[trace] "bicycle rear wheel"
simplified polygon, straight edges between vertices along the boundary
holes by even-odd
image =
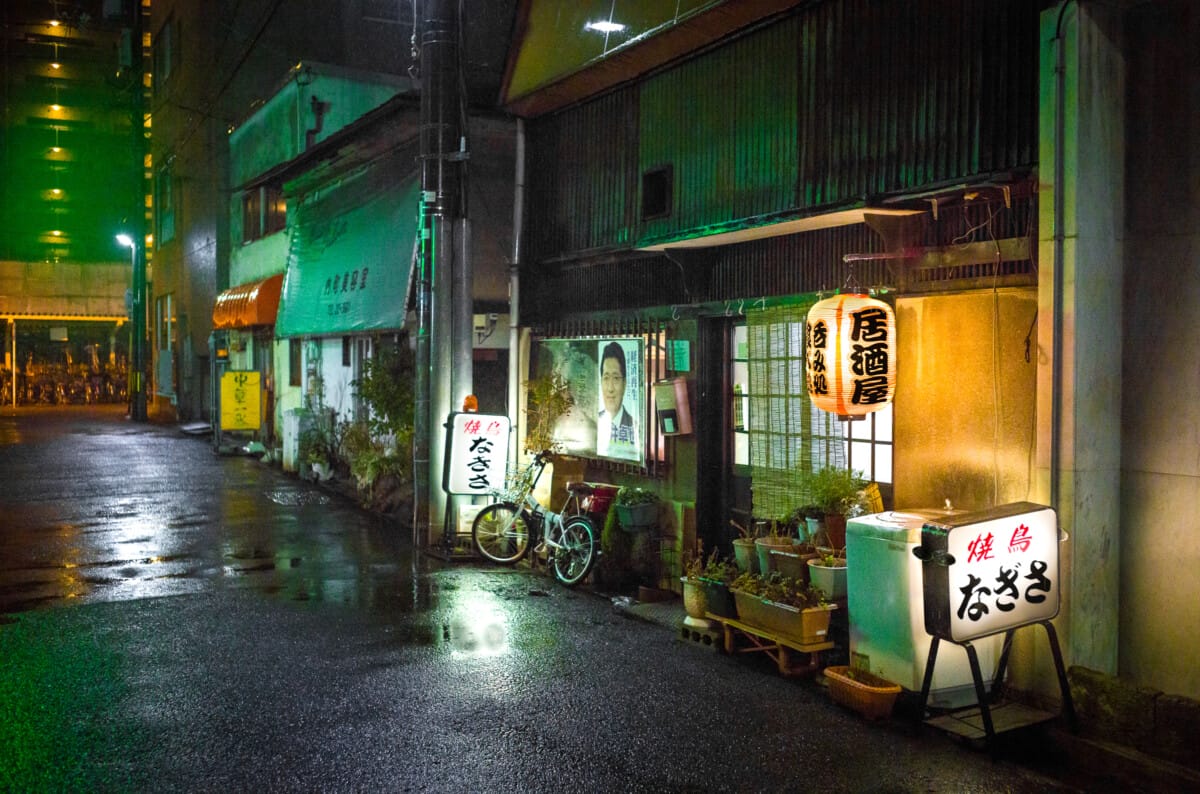
[[[584,516],[571,516],[563,520],[561,533],[556,540],[560,547],[554,550],[553,567],[556,576],[563,585],[570,586],[575,585],[586,577],[595,561],[596,551],[596,534],[592,521]]]
[[[510,503],[497,503],[485,507],[476,517],[473,523],[472,534],[474,546],[481,555],[494,562],[502,564],[513,564],[522,559],[528,551],[529,543],[529,531],[518,507]]]

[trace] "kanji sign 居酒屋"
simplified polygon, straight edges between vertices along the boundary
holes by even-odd
[[[894,311],[886,303],[862,294],[842,294],[818,302],[808,311],[805,332],[806,386],[811,400],[817,408],[843,416],[860,416],[883,408],[892,400],[895,389],[896,352]]]

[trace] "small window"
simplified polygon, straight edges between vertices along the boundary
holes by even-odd
[[[243,242],[248,242],[258,239],[262,236],[261,231],[261,191],[255,188],[244,193],[242,202],[243,210]]]
[[[351,337],[345,335],[342,339],[342,363],[343,367],[350,367],[352,363],[352,342]]]
[[[264,215],[264,234],[269,235],[283,230],[286,225],[286,204],[280,186],[266,186],[263,191]]]
[[[642,220],[669,216],[672,211],[672,189],[673,175],[671,166],[666,166],[644,172],[642,180]]]
[[[173,239],[175,235],[176,221],[176,191],[175,178],[168,158],[166,158],[168,164],[159,169],[155,182],[156,198],[154,203],[157,228],[156,241],[160,245]]]
[[[242,196],[242,242],[248,243],[283,230],[286,225],[286,204],[280,186],[268,185],[248,189]]]
[[[178,24],[173,14],[162,26],[153,40],[153,49],[154,85],[158,88],[165,86],[178,64]]]
[[[288,356],[289,378],[289,386],[298,387],[302,385],[302,377],[303,373],[302,364],[302,340],[298,338],[291,338],[289,341]]]

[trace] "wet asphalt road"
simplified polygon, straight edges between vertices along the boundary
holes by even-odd
[[[440,561],[412,552],[408,530],[249,457],[216,457],[207,442],[166,427],[129,423],[119,408],[0,411],[0,791],[736,791],[1023,792],[1101,790],[1095,781],[1066,783],[1065,762],[1038,737],[1004,749],[999,761],[904,719],[872,725],[833,705],[813,682],[784,679],[752,658],[731,658],[676,640],[670,630],[624,617],[596,593],[566,591],[538,573]]]

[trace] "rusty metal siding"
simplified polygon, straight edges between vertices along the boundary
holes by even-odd
[[[796,65],[796,19],[790,18],[744,37],[647,80],[641,88],[639,174],[662,165],[670,165],[674,172],[674,208],[670,216],[642,221],[638,237],[641,241],[668,238],[681,231],[723,223],[791,207],[794,199],[793,182],[797,164]]]
[[[534,259],[562,253],[629,246],[635,209],[637,129],[636,89],[616,91],[587,104],[531,125],[528,131],[528,185],[531,211],[527,214],[527,244]]]
[[[802,208],[838,204],[864,197],[907,191],[991,173],[1029,168],[1036,163],[1038,3],[1033,0],[998,2],[992,0],[879,2],[875,0],[844,0],[817,5],[800,20],[800,161],[797,202]]]

